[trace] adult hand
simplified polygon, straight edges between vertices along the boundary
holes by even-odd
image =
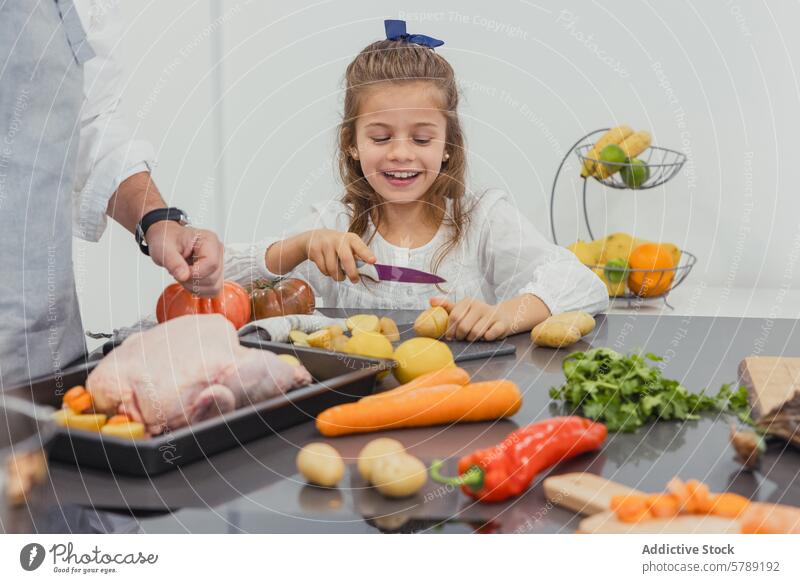
[[[196,295],[203,297],[212,297],[221,293],[223,281],[223,245],[213,231],[183,226],[173,221],[160,221],[150,226],[145,237],[150,253],[150,257],[156,265],[163,267],[186,289]]]

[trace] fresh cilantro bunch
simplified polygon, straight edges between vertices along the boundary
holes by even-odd
[[[690,392],[677,381],[663,378],[658,367],[651,365],[648,361],[659,362],[662,358],[651,353],[623,355],[611,349],[601,347],[585,352],[576,352],[566,357],[562,364],[566,382],[560,387],[550,388],[550,398],[564,401],[571,409],[582,412],[585,417],[603,422],[610,431],[633,432],[648,421],[661,419],[668,420],[672,419],[683,420],[699,418],[699,413],[706,411],[730,412],[738,415],[742,421],[750,423],[748,397],[746,387],[741,387],[734,393],[728,384],[722,386],[716,396]]]

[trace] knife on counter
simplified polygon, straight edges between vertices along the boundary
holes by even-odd
[[[357,269],[361,276],[376,281],[389,281],[405,283],[433,284],[444,283],[446,280],[436,275],[412,268],[381,264],[369,264],[359,260],[356,263]]]

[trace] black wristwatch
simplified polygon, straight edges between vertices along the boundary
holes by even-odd
[[[149,256],[149,249],[145,239],[146,233],[150,226],[157,222],[166,220],[178,222],[182,225],[190,225],[188,216],[183,210],[172,207],[165,208],[156,209],[145,214],[137,225],[135,232],[135,239],[143,253]]]

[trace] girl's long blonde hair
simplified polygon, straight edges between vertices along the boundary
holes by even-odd
[[[371,187],[361,169],[360,162],[352,157],[351,150],[355,143],[355,126],[363,93],[379,83],[430,82],[438,88],[442,100],[441,109],[447,119],[446,148],[449,157],[442,165],[439,175],[422,199],[426,204],[432,221],[450,226],[450,237],[436,253],[431,269],[434,273],[443,259],[461,241],[470,213],[464,207],[465,179],[466,167],[464,138],[457,112],[459,96],[454,71],[446,60],[429,48],[402,40],[382,40],[371,44],[361,51],[347,68],[345,76],[346,87],[343,119],[339,128],[339,149],[338,156],[339,172],[345,188],[343,201],[351,211],[349,231],[362,236],[368,231],[370,217],[376,227],[367,244],[374,237],[381,219],[381,198]],[[449,213],[446,204],[451,201]]]

